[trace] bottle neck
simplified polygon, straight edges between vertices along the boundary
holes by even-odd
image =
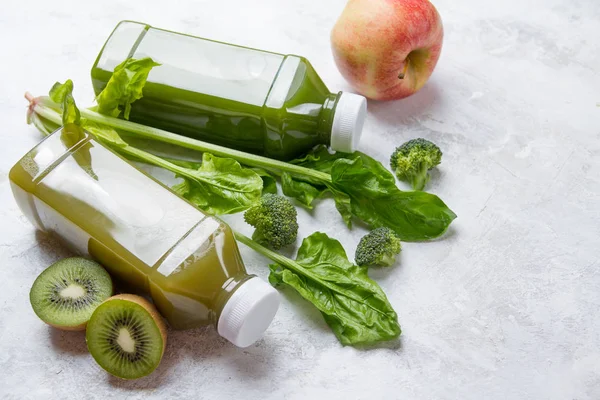
[[[213,310],[214,311],[213,318],[213,323],[216,325],[223,310],[225,306],[235,291],[239,289],[242,285],[255,276],[256,275],[250,275],[242,272],[235,275],[229,278],[223,285],[214,303]]]
[[[317,128],[317,132],[319,136],[320,142],[329,146],[331,142],[331,137],[334,118],[336,108],[337,104],[342,93],[341,91],[336,94],[330,93],[323,103],[323,106],[319,115],[319,119]]]

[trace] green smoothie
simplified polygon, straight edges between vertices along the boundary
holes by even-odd
[[[162,65],[152,69],[143,91],[143,97],[132,104],[130,120],[213,143],[278,159],[288,160],[303,154],[319,143],[329,145],[335,150],[349,152],[355,149],[361,132],[366,111],[366,100],[361,96],[341,92],[331,93],[308,61],[303,57],[273,53],[209,40],[154,28],[137,22],[123,21],[115,29],[105,44],[91,71],[95,93],[99,94],[108,82],[115,67],[127,58],[151,57]]]
[[[10,181],[17,202],[24,213],[37,228],[57,235],[78,252],[95,259],[105,266],[113,278],[124,283],[126,291],[149,295],[174,329],[184,329],[219,322],[224,309],[232,309],[230,301],[246,282],[259,280],[267,297],[277,294],[269,285],[246,273],[236,242],[229,227],[217,218],[207,215],[84,133],[75,141],[72,135],[66,140],[66,132],[58,131],[47,138],[21,159],[10,171]]]

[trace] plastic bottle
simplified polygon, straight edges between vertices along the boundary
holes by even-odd
[[[133,103],[129,120],[213,143],[277,159],[288,160],[305,153],[317,144],[329,144],[334,151],[353,152],[358,143],[366,114],[366,98],[350,93],[331,93],[306,59],[295,55],[285,55],[228,44],[159,29],[138,22],[122,21],[117,26],[104,45],[91,71],[94,89],[98,95],[108,82],[115,67],[126,59],[150,57],[161,65],[152,69],[143,91],[143,97]]]
[[[260,338],[274,316],[279,304],[279,295],[275,289],[257,277],[247,274],[232,232],[228,226],[217,218],[207,215],[113,152],[81,131],[74,141],[72,132],[67,141],[66,132],[59,130],[48,137],[22,158],[11,170],[9,176],[14,196],[23,213],[38,229],[56,234],[81,255],[92,257],[105,266],[113,278],[124,283],[127,290],[151,296],[158,309],[174,329],[185,329],[214,323],[220,335],[240,347],[248,346]]]

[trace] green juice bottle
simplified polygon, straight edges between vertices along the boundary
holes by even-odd
[[[95,259],[106,267],[112,277],[125,284],[127,291],[149,295],[161,313],[174,329],[186,329],[214,323],[220,335],[240,347],[248,346],[260,338],[274,317],[279,304],[279,293],[260,279],[246,272],[235,239],[229,227],[217,218],[207,215],[83,132],[67,132],[59,130],[48,137],[22,158],[11,170],[9,176],[14,196],[23,213],[38,229],[56,234],[78,253]]]
[[[159,29],[138,22],[124,21],[119,23],[106,42],[91,71],[95,93],[99,94],[108,82],[115,67],[126,59],[150,57],[162,65],[152,69],[143,91],[143,97],[133,103],[129,120],[224,146],[282,160],[289,160],[305,153],[317,144],[326,144],[336,151],[353,152],[357,147],[366,114],[366,98],[350,93],[331,93],[306,59],[298,56],[278,54],[209,40]]]

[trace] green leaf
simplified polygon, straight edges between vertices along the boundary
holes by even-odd
[[[124,119],[129,119],[131,108],[131,104],[143,96],[143,87],[152,68],[161,64],[154,62],[151,58],[147,57],[142,59],[134,59],[130,58],[115,67],[114,71],[106,86],[96,98],[98,105],[98,112],[102,114],[118,117],[123,113]]]
[[[208,153],[204,153],[201,165],[198,169],[190,169],[173,165],[177,176],[182,178],[183,182],[173,187],[176,192],[210,214],[230,214],[245,210],[260,199],[262,192],[262,179],[255,171],[243,167],[233,159],[216,157]]]
[[[333,182],[327,186],[333,193],[337,209],[348,226],[351,226],[351,215],[355,216],[374,228],[384,226],[394,230],[403,241],[419,241],[435,238],[444,233],[456,216],[437,196],[427,193],[403,192],[397,188],[394,175],[383,166],[380,162],[361,152],[355,152],[350,154],[340,153],[331,154],[325,146],[319,146],[301,159],[291,161],[295,164],[330,174]]]
[[[93,122],[84,120],[84,129],[96,137],[96,139],[111,147],[118,147],[123,148],[129,146],[119,135],[113,128],[109,127]]]
[[[60,138],[66,148],[70,149],[71,148],[82,141],[88,139],[80,125],[72,124],[68,124],[63,126]],[[80,151],[72,153],[74,157],[86,153],[85,151]],[[86,165],[88,165],[91,161],[91,155],[85,155],[87,160]]]
[[[456,216],[437,196],[424,192],[403,192],[396,187],[394,180],[390,181],[385,175],[379,174],[377,166],[361,155],[352,160],[344,159],[336,160],[331,169],[333,187],[347,194],[350,199],[352,214],[364,221],[374,228],[385,226],[394,230],[401,239],[407,241],[418,241],[430,239],[437,237],[444,233]]]
[[[56,82],[52,87],[49,92],[49,96],[51,100],[57,103],[61,104],[66,96],[70,94],[72,95],[73,88],[74,86],[72,80],[68,79],[65,83]]]
[[[56,82],[49,92],[49,96],[52,101],[61,107],[62,111],[62,119],[63,129],[62,127],[60,138],[66,148],[72,148],[79,143],[88,139],[82,127],[82,123],[79,109],[77,107],[72,94],[73,90],[73,83],[70,79],[63,84]],[[86,143],[75,152],[72,155],[77,164],[89,175],[94,179],[99,179],[91,167],[92,162],[92,158],[90,153],[91,145]]]
[[[342,344],[351,345],[373,343],[398,337],[401,332],[396,313],[379,285],[368,277],[366,269],[352,264],[348,259],[342,246],[337,240],[330,238],[324,233],[317,232],[304,239],[295,262],[290,260],[285,265],[275,264],[270,266],[271,271],[269,281],[275,285],[284,283],[294,288],[300,295],[313,304],[320,310],[326,321]]]
[[[281,177],[281,182],[283,194],[287,196],[295,199],[308,208],[311,209],[313,208],[312,204],[314,200],[323,194],[327,189],[325,186],[317,186],[313,184],[296,179],[287,173],[283,173]]]
[[[277,286],[283,284],[282,275],[281,265],[277,264],[271,264],[270,266],[269,264],[270,273],[268,278],[269,282],[272,286]]]
[[[63,84],[56,82],[51,89],[49,95],[52,101],[61,105],[62,107],[62,121],[64,126],[71,124],[80,125],[80,112],[76,105],[72,95],[73,89],[73,82],[69,79]]]
[[[337,190],[333,188],[329,188],[333,194],[334,199],[336,208],[342,217],[343,220],[350,229],[352,225],[352,218],[353,214],[352,213],[351,200],[349,196],[345,193]]]
[[[277,186],[275,177],[273,176],[263,169],[259,168],[250,168],[260,176],[263,182],[263,188],[262,193],[263,195],[268,193],[273,194],[277,194]]]
[[[330,153],[327,147],[323,145],[319,145],[308,153],[302,158],[290,161],[290,163],[317,170],[321,172],[329,173],[333,164],[337,159],[350,157],[352,154],[338,152],[334,153]]]
[[[304,176],[300,177],[291,175],[287,173],[282,173],[282,191],[286,196],[294,198],[310,209],[312,209],[312,202],[329,189],[324,185],[323,181],[312,179]],[[321,172],[328,173],[334,161],[338,158],[346,156],[344,153],[329,153],[328,148],[320,144],[302,158],[290,161],[290,163],[313,169]]]

